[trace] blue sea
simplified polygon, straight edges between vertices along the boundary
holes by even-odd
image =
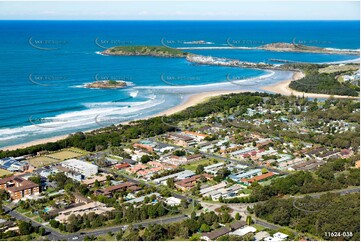
[[[215,66],[197,65],[180,58],[134,57],[106,56],[99,54],[105,48],[120,45],[165,45],[171,47],[189,48],[189,52],[197,54],[246,61],[275,63],[274,59],[315,63],[340,62],[356,59],[358,56],[302,53],[285,53],[256,50],[247,48],[275,42],[291,42],[308,45],[341,49],[359,49],[360,25],[358,21],[0,21],[0,148],[45,138],[104,127],[113,124],[142,118],[162,112],[185,101],[189,95],[207,91],[234,90],[240,89],[251,90],[260,90],[261,86],[278,82],[291,77],[292,73]],[[87,83],[107,79],[127,81],[128,85],[125,89],[111,90],[89,89],[83,87]],[[245,49],[227,48],[231,46],[243,47]]]

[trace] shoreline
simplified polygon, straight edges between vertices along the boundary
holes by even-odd
[[[292,81],[298,80],[304,77],[304,73],[302,72],[294,72],[293,76],[291,79],[282,81],[271,85],[262,87],[261,89],[272,93],[280,94],[288,96],[295,95],[293,96],[301,97],[303,96],[309,98],[316,98],[325,99],[333,97],[333,98],[342,99],[358,99],[361,97],[347,96],[335,95],[325,94],[313,93],[309,93],[298,91],[295,90],[290,88],[289,85]]]
[[[245,90],[236,90],[234,91],[219,91],[205,92],[191,95],[181,103],[178,105],[169,109],[156,114],[138,119],[139,120],[144,120],[155,117],[167,115],[171,115],[186,109],[187,108],[198,104],[204,102],[208,99],[212,97],[234,93],[249,92]],[[70,134],[65,135],[55,136],[49,138],[39,139],[32,141],[20,144],[2,147],[0,150],[7,151],[13,151],[13,150],[25,148],[36,145],[43,144],[50,142],[55,142],[67,138]],[[129,121],[123,122],[119,124],[125,125],[131,122],[137,120],[133,120]],[[90,132],[97,129],[82,131],[85,133]]]
[[[256,92],[251,90],[230,90],[228,91],[216,91],[204,92],[190,95],[182,102],[178,105],[169,109],[156,114],[138,119],[139,120],[143,120],[164,115],[168,116],[186,109],[187,108],[201,103],[212,97],[234,93],[251,92]],[[359,99],[359,97],[344,96],[323,94],[311,93],[305,93],[293,90],[288,87],[291,81],[298,80],[304,77],[304,72],[293,72],[293,75],[291,79],[284,80],[274,84],[266,86],[261,87],[260,89],[268,92],[280,94],[288,96],[294,95],[297,96],[304,96],[310,98],[329,98],[332,96],[335,98]],[[36,145],[43,144],[50,142],[55,142],[67,138],[70,134],[65,135],[55,136],[52,137],[41,139],[36,140],[20,144],[2,147],[0,150],[6,151],[10,151],[18,149],[25,148]],[[123,122],[119,124],[125,125],[135,120]],[[97,129],[82,131],[85,133],[90,132]]]

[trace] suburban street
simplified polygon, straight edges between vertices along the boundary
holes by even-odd
[[[105,234],[109,232],[115,233],[122,229],[127,227],[129,225],[120,225],[111,227],[107,227],[90,231],[71,233],[65,234],[61,233],[56,230],[35,221],[11,209],[4,205],[3,206],[4,211],[13,217],[19,220],[26,221],[31,221],[33,225],[43,227],[47,233],[46,237],[50,240],[83,240],[85,236],[97,236]],[[165,218],[161,218],[149,221],[131,224],[135,227],[139,227],[146,226],[150,224],[161,224],[178,222],[183,220],[187,218],[187,216],[182,214],[174,216]]]

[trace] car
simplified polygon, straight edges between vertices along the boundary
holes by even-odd
[[[76,236],[71,239],[73,240],[78,240],[79,238],[80,237]]]

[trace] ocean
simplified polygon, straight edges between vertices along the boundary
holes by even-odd
[[[180,58],[105,56],[99,53],[106,48],[119,45],[165,45],[171,47],[190,48],[189,53],[254,62],[264,62],[275,63],[274,59],[315,63],[340,62],[358,58],[357,56],[343,55],[274,52],[250,49],[249,48],[275,42],[291,42],[308,45],[340,49],[359,49],[359,21],[0,21],[0,148],[44,138],[104,127],[113,124],[143,118],[166,110],[183,102],[189,95],[206,91],[235,90],[239,89],[258,90],[261,86],[274,83],[291,77],[292,73],[277,71],[273,72],[261,70],[215,66],[197,65]],[[83,88],[86,83],[108,79],[126,81],[128,85],[125,89],[109,90],[91,89]],[[243,49],[231,49],[232,45]]]

